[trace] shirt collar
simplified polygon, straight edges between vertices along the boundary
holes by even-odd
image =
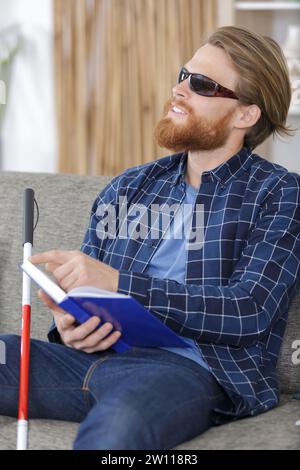
[[[209,170],[203,172],[201,178],[201,182],[211,182],[215,181],[220,183],[222,186],[226,184],[233,179],[237,178],[238,174],[246,170],[252,164],[253,158],[251,149],[247,147],[243,147],[239,152],[235,154],[227,160],[216,167],[216,168]],[[184,179],[187,160],[187,152],[182,153],[176,170],[171,182],[171,186],[173,186]]]

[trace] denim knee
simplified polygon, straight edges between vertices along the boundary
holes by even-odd
[[[14,345],[15,344],[19,344],[20,342],[20,336],[16,334],[1,334],[0,332],[0,340],[6,343],[6,344],[10,344]]]
[[[144,419],[141,412],[137,409],[134,397],[130,400],[123,400],[121,396],[119,400],[105,400],[101,401],[92,408],[84,421],[80,424],[77,436],[74,443],[74,449],[81,450],[128,450],[126,449],[134,450],[155,448],[157,443],[153,441],[154,436],[149,425]]]

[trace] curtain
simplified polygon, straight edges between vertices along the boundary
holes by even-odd
[[[147,162],[167,154],[166,150],[160,149],[153,139],[153,127],[162,114],[164,102],[171,96],[180,66],[190,58],[216,26],[216,0],[54,0],[55,36],[55,58],[57,109],[59,140],[59,172],[115,176],[126,168]]]

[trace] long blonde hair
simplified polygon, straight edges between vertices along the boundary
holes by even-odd
[[[238,84],[235,91],[241,102],[247,104],[255,104],[261,109],[261,116],[257,123],[248,131],[245,137],[244,144],[253,149],[261,143],[272,134],[293,135],[294,130],[286,126],[286,122],[291,101],[292,91],[287,64],[282,50],[276,41],[269,37],[260,35],[247,29],[233,26],[226,26],[218,29],[208,38],[207,43],[222,48],[229,56],[239,76]]]

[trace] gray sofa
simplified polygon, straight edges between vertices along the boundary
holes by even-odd
[[[0,333],[20,333],[21,320],[21,274],[17,266],[22,259],[21,235],[22,231],[22,195],[24,187],[31,187],[35,190],[40,210],[40,218],[34,240],[34,251],[38,252],[54,248],[67,249],[78,249],[87,225],[91,204],[98,193],[110,179],[106,177],[88,177],[64,175],[32,174],[7,172],[0,174],[0,258],[1,262],[0,279]],[[293,342],[300,339],[300,292],[291,305],[288,325],[278,365],[281,391],[281,401],[278,407],[261,415],[244,419],[213,428],[204,434],[177,447],[181,450],[196,449],[300,449],[300,426],[295,425],[296,420],[300,420],[300,402],[293,397],[295,393],[300,391],[300,365],[292,364]],[[62,421],[32,420],[30,424],[30,449],[70,449],[77,429],[77,424]],[[37,289],[33,286],[32,311],[32,337],[46,340],[46,333],[51,321],[51,314],[41,303],[36,296]],[[16,438],[16,419],[0,416],[0,449],[14,449]]]

